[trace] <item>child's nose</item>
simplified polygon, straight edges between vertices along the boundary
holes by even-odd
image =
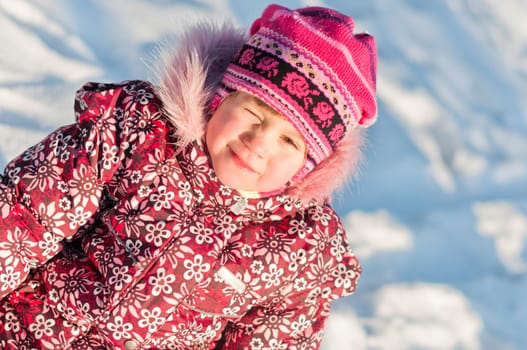
[[[265,157],[269,152],[269,151],[272,146],[272,136],[270,132],[260,128],[258,129],[246,134],[244,138],[244,142],[251,151],[261,158]]]

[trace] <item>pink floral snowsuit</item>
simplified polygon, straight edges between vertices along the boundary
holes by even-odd
[[[341,222],[332,208],[323,203],[307,205],[286,196],[275,195],[262,198],[246,198],[218,182],[201,141],[193,140],[180,152],[175,151],[174,125],[166,116],[163,103],[151,84],[140,81],[131,81],[120,84],[87,84],[77,92],[75,107],[77,122],[59,129],[8,164],[0,183],[0,299],[0,348],[12,349],[318,349],[331,301],[354,291],[361,270],[357,260],[348,247]]]

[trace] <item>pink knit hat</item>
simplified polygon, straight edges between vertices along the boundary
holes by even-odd
[[[307,160],[296,178],[302,178],[318,164],[331,155],[348,131],[357,126],[367,127],[375,121],[377,112],[376,99],[376,49],[373,36],[365,33],[354,34],[354,20],[334,10],[321,7],[309,7],[293,10],[277,5],[270,5],[264,11],[261,17],[252,24],[249,39],[235,56],[227,68],[217,92],[219,100],[232,91],[244,91],[259,98],[289,120],[303,136],[307,145]]]

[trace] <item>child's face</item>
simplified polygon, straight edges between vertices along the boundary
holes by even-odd
[[[206,144],[212,160],[213,167],[220,181],[227,186],[240,190],[264,192],[276,190],[284,186],[299,170],[305,161],[306,146],[302,137],[292,124],[250,94],[239,92],[227,97],[218,107],[208,123],[206,131]]]

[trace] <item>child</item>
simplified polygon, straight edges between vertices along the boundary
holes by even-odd
[[[139,80],[107,85],[88,83],[77,92],[75,104],[76,123],[62,127],[12,161],[5,170],[0,187],[0,346],[9,349],[318,349],[331,301],[353,292],[361,270],[356,257],[349,251],[341,222],[328,202],[329,195],[344,182],[358,154],[359,135],[355,126],[368,127],[376,118],[375,82],[376,55],[373,37],[355,33],[352,19],[327,8],[309,7],[293,11],[271,4],[252,25],[249,38],[230,27],[199,26],[185,37],[178,53],[166,57],[158,87]]]

